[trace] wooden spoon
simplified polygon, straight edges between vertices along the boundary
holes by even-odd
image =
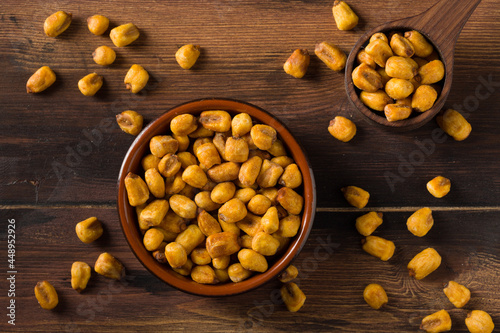
[[[363,35],[354,46],[348,58],[345,73],[345,84],[347,93],[351,102],[364,116],[378,124],[392,129],[409,130],[417,128],[423,125],[433,118],[442,108],[450,91],[452,82],[455,43],[463,27],[481,0],[441,0],[433,6],[419,15],[385,23],[374,28]],[[377,32],[400,31],[416,30],[423,34],[434,46],[445,66],[445,76],[442,90],[434,105],[431,109],[411,118],[394,122],[390,122],[381,114],[366,107],[359,99],[359,90],[354,86],[351,73],[355,67],[356,57],[361,48],[365,46],[372,35]]]

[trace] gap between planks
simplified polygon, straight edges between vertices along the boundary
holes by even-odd
[[[33,205],[28,204],[8,205],[0,205],[0,210],[18,210],[41,209],[117,209],[116,204],[105,203],[101,204],[89,203],[84,203],[80,204],[75,204]],[[420,206],[407,206],[403,207],[368,207],[361,209],[350,207],[317,207],[316,213],[351,213],[375,211],[384,212],[413,212],[421,208]],[[474,211],[493,212],[500,211],[500,206],[484,206],[462,207],[455,206],[449,207],[428,207],[435,211]]]

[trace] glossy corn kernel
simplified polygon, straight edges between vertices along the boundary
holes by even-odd
[[[26,89],[28,93],[38,93],[44,91],[54,83],[56,79],[55,73],[47,66],[43,66],[37,70],[28,80],[26,85]]]
[[[247,142],[243,138],[239,138],[229,137],[226,142],[225,149],[225,159],[231,162],[242,163],[248,160],[249,150]]]
[[[451,181],[448,179],[442,176],[437,176],[430,181],[426,184],[427,189],[433,196],[437,198],[441,198],[447,195],[449,192],[451,188]]]
[[[280,220],[278,230],[273,234],[281,237],[285,237],[289,238],[293,237],[297,234],[301,224],[301,220],[300,216],[296,215],[288,215]]]
[[[143,89],[146,85],[149,79],[149,74],[141,65],[133,64],[125,76],[124,82],[126,86],[126,89],[130,90],[133,93],[137,93]]]
[[[159,135],[155,136],[150,140],[149,147],[152,154],[153,155],[161,159],[163,157],[168,154],[173,154],[177,152],[179,144],[177,140],[173,139],[170,135]]]
[[[256,183],[262,188],[270,188],[276,186],[277,183],[284,171],[280,165],[274,163],[267,159],[264,159],[260,171],[259,175],[257,178]]]
[[[467,314],[467,318],[465,320],[466,325],[470,333],[489,333],[493,332],[495,326],[492,319],[490,315],[484,311],[480,310],[474,310]]]
[[[407,266],[410,276],[414,276],[418,280],[422,279],[434,271],[440,266],[441,262],[441,257],[435,249],[431,248],[428,248],[417,254],[412,260],[411,260]]]
[[[382,260],[382,261],[386,261],[390,259],[393,255],[395,250],[395,246],[393,242],[376,236],[368,236],[362,241],[363,245],[362,246],[364,251]]]
[[[392,56],[387,60],[385,68],[387,75],[393,78],[396,78],[408,80],[412,79],[417,73],[418,65],[413,59],[399,56]]]
[[[443,332],[451,330],[452,324],[450,316],[446,310],[441,310],[437,312],[427,316],[423,318],[420,327],[421,330],[424,330],[429,333],[436,333]]]
[[[185,136],[193,132],[197,129],[198,125],[197,124],[197,119],[193,115],[189,114],[181,114],[173,118],[170,123],[170,129],[173,134],[180,136]]]
[[[155,228],[151,228],[146,231],[143,237],[143,243],[147,251],[156,251],[161,245],[164,240],[164,236],[160,229]]]
[[[222,160],[215,145],[211,142],[207,142],[200,145],[196,148],[193,144],[193,150],[201,165],[208,169],[212,168],[212,166],[221,164]]]
[[[387,43],[389,43],[388,37],[383,33],[382,32],[378,32],[378,33],[373,34],[370,38],[369,42],[372,42],[378,39],[379,39]]]
[[[275,232],[279,229],[279,221],[278,212],[277,208],[273,206],[274,207],[270,207],[262,217],[261,222],[261,226],[264,232],[271,234]]]
[[[228,273],[229,277],[232,282],[240,282],[247,279],[248,278],[252,275],[252,271],[245,269],[240,263],[236,263],[231,265],[228,269]]]
[[[370,195],[368,192],[358,187],[354,186],[348,186],[341,189],[341,190],[346,200],[353,206],[357,208],[364,208],[368,202]]]
[[[145,181],[151,194],[152,194],[157,198],[163,198],[165,195],[165,182],[163,178],[156,168],[149,168],[145,173]]]
[[[95,217],[92,217],[80,222],[76,225],[76,233],[78,237],[82,242],[87,244],[92,242],[98,239],[103,234],[103,230],[101,222]]]
[[[172,268],[175,272],[181,275],[186,276],[190,276],[191,273],[193,268],[193,262],[188,258],[186,262],[182,267],[178,268]]]
[[[252,139],[254,144],[261,150],[266,150],[270,149],[277,138],[277,133],[275,129],[270,126],[261,124],[257,124],[252,127],[250,133]]]
[[[379,213],[373,211],[361,216],[356,219],[356,223],[355,225],[357,230],[360,234],[364,236],[368,236],[372,234],[383,222],[383,214],[379,212]]]
[[[385,90],[388,96],[396,100],[402,99],[406,98],[412,94],[414,90],[414,86],[410,81],[403,79],[396,78],[392,78],[387,82],[385,86]]]
[[[412,110],[411,106],[410,106],[403,104],[387,104],[384,109],[384,113],[388,121],[392,122],[393,121],[403,120],[408,118],[411,114]]]
[[[86,263],[77,261],[72,264],[71,271],[71,284],[72,288],[81,293],[86,287],[89,280],[91,276],[91,270],[90,266]]]
[[[332,10],[335,22],[339,30],[350,30],[354,28],[358,24],[359,18],[345,1],[339,1],[335,0],[333,5]]]
[[[378,111],[383,111],[386,105],[394,103],[394,100],[388,96],[386,92],[382,90],[377,90],[379,91],[373,92],[361,91],[360,95],[360,99],[363,104],[372,109]]]
[[[203,170],[200,166],[196,165],[189,165],[182,173],[182,180],[187,184],[195,188],[201,189],[203,187],[207,184],[208,180],[208,178]]]
[[[420,85],[415,91],[412,97],[411,105],[413,109],[419,112],[424,112],[432,108],[438,96],[437,92],[432,86],[426,85]]]
[[[196,204],[200,209],[204,209],[205,211],[210,212],[215,210],[218,209],[221,205],[216,203],[211,200],[211,193],[208,191],[204,191],[200,192],[195,196],[194,200]]]
[[[121,25],[112,29],[110,33],[110,37],[114,45],[118,47],[123,47],[128,45],[135,41],[139,37],[140,33],[137,27],[131,23]]]
[[[293,265],[289,265],[286,269],[286,270],[281,273],[278,277],[278,280],[283,283],[286,283],[291,281],[295,279],[298,275],[298,269]]]
[[[197,247],[205,241],[205,237],[198,226],[194,224],[191,224],[183,231],[176,237],[175,242],[181,245],[185,249],[187,256]]]
[[[359,64],[364,63],[371,67],[371,68],[375,69],[377,65],[371,56],[367,54],[365,50],[360,50],[362,51],[359,51],[356,57],[357,60]]]
[[[394,55],[393,51],[387,42],[381,39],[375,39],[368,44],[365,49],[366,53],[370,55],[377,65],[381,67],[385,67],[388,59]]]
[[[253,125],[253,123],[252,119],[250,115],[246,113],[239,113],[233,117],[231,124],[232,136],[235,137],[241,137],[250,132],[251,129]]]
[[[174,242],[170,242],[172,243],[167,244],[165,248],[165,256],[169,264],[172,268],[179,268],[186,264],[187,260],[187,255],[186,251],[183,246],[178,243]]]
[[[254,214],[259,215],[264,215],[271,206],[272,203],[270,199],[269,199],[265,196],[261,194],[256,194],[258,195],[253,196],[247,205],[248,210]]]
[[[194,264],[197,265],[207,265],[211,263],[212,259],[205,248],[195,248],[191,253],[190,257]]]
[[[207,174],[211,180],[217,183],[236,180],[238,176],[240,169],[239,164],[232,162],[226,162],[215,166],[211,168],[207,171]]]
[[[344,117],[340,116],[336,116],[333,120],[330,121],[328,128],[329,133],[334,137],[339,140],[343,142],[347,142],[351,140],[356,134],[357,129],[355,123],[348,119]]]
[[[362,63],[353,70],[352,75],[353,84],[359,89],[364,91],[371,92],[375,92],[383,87],[382,79],[380,75],[377,71],[366,64]]]
[[[287,308],[291,312],[297,312],[304,305],[306,298],[305,294],[302,291],[298,286],[298,285],[292,282],[288,282],[283,285],[280,290],[282,300],[283,300]]]
[[[150,226],[156,226],[160,225],[163,220],[169,209],[169,202],[166,200],[157,199],[149,203],[140,213],[139,218],[141,220],[145,223]]]
[[[247,214],[247,209],[244,203],[238,199],[234,198],[223,204],[219,209],[218,214],[220,220],[229,223],[234,223],[243,219]]]
[[[438,116],[436,120],[440,128],[457,141],[463,141],[469,136],[472,129],[470,123],[458,112],[452,109],[447,109],[443,114]]]
[[[219,233],[222,231],[220,225],[216,219],[204,210],[201,210],[197,217],[198,226],[204,235],[208,237],[208,236]]]
[[[296,78],[302,78],[306,74],[308,67],[310,63],[310,55],[306,49],[296,49],[289,58],[288,58],[283,67],[285,72],[290,75]]]
[[[279,204],[290,214],[295,215],[299,215],[301,212],[303,207],[304,201],[303,197],[292,189],[285,187],[283,187],[278,190],[278,193],[276,199]]]
[[[430,208],[426,207],[418,210],[410,216],[407,220],[407,227],[410,232],[417,237],[421,237],[425,236],[432,227],[434,223],[434,220],[432,216],[432,212]]]
[[[67,13],[63,11],[58,11],[47,18],[44,23],[44,30],[46,35],[50,37],[56,37],[66,30],[70,25],[72,21],[72,13]]]
[[[94,15],[92,16],[87,18],[87,22],[88,28],[91,33],[95,35],[101,35],[105,33],[109,26],[109,19],[106,17],[102,15]]]
[[[410,41],[401,35],[399,34],[394,34],[391,38],[390,45],[394,53],[399,56],[404,57],[408,57],[408,58],[413,56],[415,52],[414,48]]]
[[[445,71],[444,64],[439,60],[433,60],[418,69],[418,74],[421,79],[421,84],[429,85],[441,81],[444,77]]]
[[[380,309],[384,304],[388,303],[388,298],[386,293],[383,287],[378,284],[370,284],[365,287],[363,294],[364,299],[368,305],[374,309]]]
[[[99,75],[96,73],[91,73],[79,80],[78,85],[78,87],[81,93],[86,96],[94,96],[101,87],[102,87],[103,83],[103,77]]]
[[[265,256],[273,256],[277,251],[279,247],[280,242],[272,236],[264,232],[258,232],[252,239],[251,248],[258,253]]]
[[[293,163],[286,166],[283,173],[280,178],[279,183],[282,187],[283,186],[294,189],[302,185],[302,175],[298,166],[294,163]]]
[[[471,294],[469,289],[462,285],[454,281],[449,281],[443,290],[443,291],[453,305],[458,308],[461,308],[467,304],[470,299]]]
[[[143,125],[143,116],[138,113],[132,110],[128,110],[116,115],[116,119],[119,126],[121,130],[128,134],[134,135],[135,136],[139,134],[142,129]]]
[[[424,58],[429,56],[433,51],[433,47],[426,39],[423,35],[418,32],[414,30],[412,31],[405,32],[404,37],[411,43],[413,47],[415,52],[414,54],[418,57]]]
[[[50,310],[54,308],[58,305],[58,295],[54,287],[47,281],[42,281],[37,283],[34,289],[35,296],[39,304],[43,309]]]
[[[199,45],[187,44],[178,49],[178,50],[175,55],[176,60],[180,67],[184,69],[190,69],[196,62],[200,54],[200,47]]]
[[[106,66],[111,64],[115,61],[116,57],[116,54],[114,50],[107,46],[101,46],[97,48],[96,48],[92,55],[94,62],[100,65]]]
[[[251,271],[264,272],[268,270],[268,264],[266,258],[262,255],[255,251],[251,249],[241,249],[238,253],[238,259],[242,266],[246,269]]]
[[[228,132],[231,128],[231,117],[229,113],[225,111],[219,110],[212,110],[208,111],[205,111],[200,114],[199,122],[206,128],[215,132]]]
[[[223,257],[231,255],[239,251],[240,249],[240,245],[238,241],[238,236],[234,233],[225,231],[218,233],[212,234],[207,237],[206,243],[206,247],[210,257],[215,258]]]
[[[385,84],[392,78],[388,76],[384,68],[379,68],[375,70],[377,71],[377,73],[381,76],[383,87],[385,87]]]
[[[97,273],[111,279],[119,280],[123,277],[125,273],[124,268],[120,261],[119,261],[107,252],[100,254],[95,264],[94,269]]]
[[[338,47],[332,43],[324,42],[320,42],[322,43],[317,44],[314,51],[317,57],[321,60],[331,69],[335,71],[340,71],[345,68],[347,58],[346,54]]]
[[[191,278],[196,282],[202,284],[215,284],[219,282],[213,268],[207,265],[202,265],[200,266],[196,266],[192,269],[191,274]]]

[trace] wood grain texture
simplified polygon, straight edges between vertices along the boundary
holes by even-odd
[[[464,321],[467,310],[482,309],[489,312],[500,327],[499,279],[500,147],[500,112],[500,8],[496,0],[483,0],[469,19],[456,43],[453,85],[445,106],[462,110],[472,125],[472,135],[462,143],[439,135],[435,120],[412,132],[393,134],[367,123],[351,107],[344,92],[344,73],[334,73],[313,55],[307,75],[299,80],[286,75],[281,66],[295,48],[307,48],[312,52],[316,43],[331,40],[347,53],[363,33],[381,23],[421,13],[437,1],[433,0],[349,1],[361,22],[352,32],[337,31],[332,17],[330,0],[246,1],[118,1],[31,1],[29,5],[11,0],[4,0],[0,8],[0,152],[0,218],[2,246],[5,250],[7,219],[17,219],[17,328],[8,327],[2,311],[1,331],[48,331],[88,332],[141,331],[201,331],[416,332],[422,317],[441,308],[450,310],[455,332],[467,332]],[[116,208],[116,180],[122,159],[134,138],[121,132],[113,120],[116,114],[130,108],[143,114],[147,123],[180,103],[207,97],[231,98],[252,103],[274,114],[287,126],[306,150],[316,177],[319,209],[310,238],[296,262],[302,273],[300,284],[307,296],[306,306],[294,315],[276,301],[277,280],[247,294],[224,298],[203,298],[182,293],[162,283],[143,268],[130,251],[119,226]],[[367,209],[383,210],[385,221],[376,234],[394,241],[398,247],[394,258],[385,264],[363,253],[353,220],[362,213],[347,204],[339,188],[356,184],[372,193]],[[90,54],[100,45],[113,45],[107,36],[92,36],[85,25],[86,17],[98,13],[110,17],[112,26],[132,22],[138,26],[142,36],[129,47],[117,48],[117,62],[108,68],[95,65]],[[128,273],[126,281],[114,283],[95,275],[82,296],[70,289],[69,272],[73,260],[85,260],[92,266],[99,253],[108,251],[124,262]],[[427,246],[434,246],[443,256],[443,266],[421,282],[410,279],[405,267],[412,256]],[[424,206],[435,207],[435,226],[425,238],[416,238],[406,230],[405,221],[414,209]],[[106,224],[105,236],[94,244],[84,245],[74,235],[74,224],[94,214]],[[55,85],[40,95],[26,95],[25,82],[41,65],[49,65],[58,76]],[[358,135],[348,144],[334,140],[327,132],[328,123],[336,114],[352,118],[358,126]],[[34,284],[43,278],[52,281],[62,301],[54,312],[40,309],[33,295]],[[451,278],[469,286],[473,298],[464,310],[454,309],[442,292],[442,284]],[[42,27],[46,17],[59,9],[74,13],[71,27],[57,39],[45,37]],[[133,96],[124,88],[123,77],[134,62],[145,66],[152,78],[144,92]],[[366,306],[361,296],[365,284],[377,281],[385,286],[391,302],[380,312]],[[175,50],[186,43],[200,43],[203,53],[192,71],[182,70],[174,60]],[[94,98],[84,97],[77,89],[78,79],[94,71],[104,76],[104,86]],[[443,199],[434,199],[425,188],[426,182],[439,174],[452,180],[452,191]],[[0,305],[8,301],[5,283],[0,285]],[[334,251],[326,252],[318,245],[329,240]],[[2,255],[0,270],[6,272],[6,257]]]

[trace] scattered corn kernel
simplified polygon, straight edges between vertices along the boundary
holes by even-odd
[[[347,142],[351,140],[356,134],[357,129],[355,123],[348,119],[344,117],[340,116],[336,116],[333,120],[330,121],[328,128],[329,133],[334,137],[339,140],[343,142]]]
[[[450,316],[446,310],[441,310],[423,318],[420,328],[422,330],[424,330],[429,333],[436,333],[443,332],[451,330],[452,324]]]
[[[63,11],[58,11],[47,18],[44,23],[44,30],[46,35],[50,37],[56,37],[66,30],[70,25],[72,21],[72,13],[67,13]]]
[[[278,280],[283,283],[286,283],[291,281],[295,279],[298,275],[298,269],[293,265],[289,265],[286,269],[286,270],[281,273],[278,277]]]
[[[447,195],[449,192],[451,188],[451,181],[448,179],[442,176],[437,176],[430,181],[426,184],[427,189],[433,196],[437,198],[441,198]]]
[[[368,305],[369,305],[374,309],[380,309],[384,304],[388,303],[388,298],[386,293],[383,287],[378,284],[370,284],[365,287],[363,294],[364,299]]]
[[[470,333],[489,333],[493,332],[495,326],[492,319],[490,315],[484,311],[480,310],[474,310],[467,314],[467,318],[465,320],[466,325]]]
[[[362,241],[363,245],[362,246],[364,251],[382,260],[382,261],[386,261],[390,259],[393,255],[395,250],[395,246],[393,242],[376,236],[368,236]]]
[[[357,230],[360,234],[364,236],[369,236],[384,222],[382,221],[383,213],[373,211],[361,216],[356,219],[356,223],[355,225]]]
[[[358,23],[359,19],[358,17],[346,2],[336,0],[333,5],[332,10],[335,22],[339,30],[352,30]]]
[[[434,220],[432,216],[432,212],[430,208],[425,207],[418,210],[410,216],[407,220],[407,227],[410,232],[414,235],[420,237],[425,236],[432,227],[434,223]]]
[[[110,37],[114,45],[118,47],[123,47],[128,45],[135,41],[139,37],[140,33],[137,27],[131,23],[121,25],[112,29],[110,33]]]
[[[91,217],[76,224],[76,233],[78,237],[82,242],[87,244],[92,242],[98,239],[103,234],[103,230],[101,222],[95,217]]]
[[[184,69],[190,69],[196,62],[200,54],[200,47],[199,45],[187,44],[178,49],[178,50],[175,55],[176,60],[179,65]]]
[[[103,83],[103,77],[99,75],[96,73],[91,73],[80,79],[78,83],[78,87],[81,93],[86,96],[94,96],[101,87],[102,87]]]
[[[89,31],[93,34],[96,35],[101,35],[105,33],[109,26],[109,19],[106,17],[102,15],[93,15],[87,19],[87,23]]]
[[[341,189],[342,192],[347,201],[353,206],[357,208],[364,208],[368,202],[370,195],[368,192],[358,187],[354,186],[348,186]]]
[[[441,262],[441,257],[435,249],[431,248],[427,248],[416,255],[409,263],[407,267],[409,271],[410,276],[414,276],[418,280],[422,279],[434,271],[440,266]]]
[[[347,58],[346,54],[338,47],[332,43],[326,42],[322,42],[317,44],[314,51],[317,57],[321,59],[329,68],[335,71],[340,71],[345,68]]]
[[[115,61],[116,57],[116,54],[114,50],[107,46],[101,46],[97,48],[96,48],[94,52],[92,54],[94,62],[100,65],[106,66],[111,64]]]
[[[304,305],[306,298],[305,294],[302,291],[296,284],[292,282],[288,282],[283,285],[280,290],[281,296],[287,308],[291,312],[297,312]]]
[[[123,277],[125,273],[124,268],[120,261],[119,261],[111,255],[106,252],[101,254],[100,254],[95,264],[94,269],[97,273],[111,279],[119,280]]]
[[[439,115],[436,119],[438,124],[441,129],[451,136],[457,141],[463,141],[469,136],[472,129],[470,123],[458,112],[452,109],[447,109],[443,114]]]
[[[116,119],[119,126],[124,133],[130,134],[135,136],[139,134],[142,129],[143,125],[143,116],[138,113],[132,110],[128,110],[116,115]]]
[[[443,290],[443,291],[453,305],[458,308],[465,306],[470,299],[471,294],[469,289],[462,285],[454,281],[449,281]]]
[[[44,91],[54,83],[56,79],[56,75],[55,74],[50,67],[46,66],[42,66],[29,78],[27,82],[26,87],[28,93],[38,93]]]
[[[35,295],[38,302],[43,309],[50,310],[54,308],[58,305],[58,295],[54,287],[47,281],[42,281],[37,283],[34,289]]]
[[[307,49],[296,49],[292,54],[287,60],[284,65],[284,71],[288,74],[297,78],[302,78],[306,74],[308,67],[310,63],[310,56]]]
[[[143,89],[146,85],[149,79],[149,74],[141,65],[133,64],[125,76],[124,82],[126,86],[126,89],[130,90],[133,93],[137,93]]]
[[[91,268],[87,263],[78,261],[72,264],[71,271],[71,282],[72,288],[81,293],[86,287],[89,280],[91,276]]]

